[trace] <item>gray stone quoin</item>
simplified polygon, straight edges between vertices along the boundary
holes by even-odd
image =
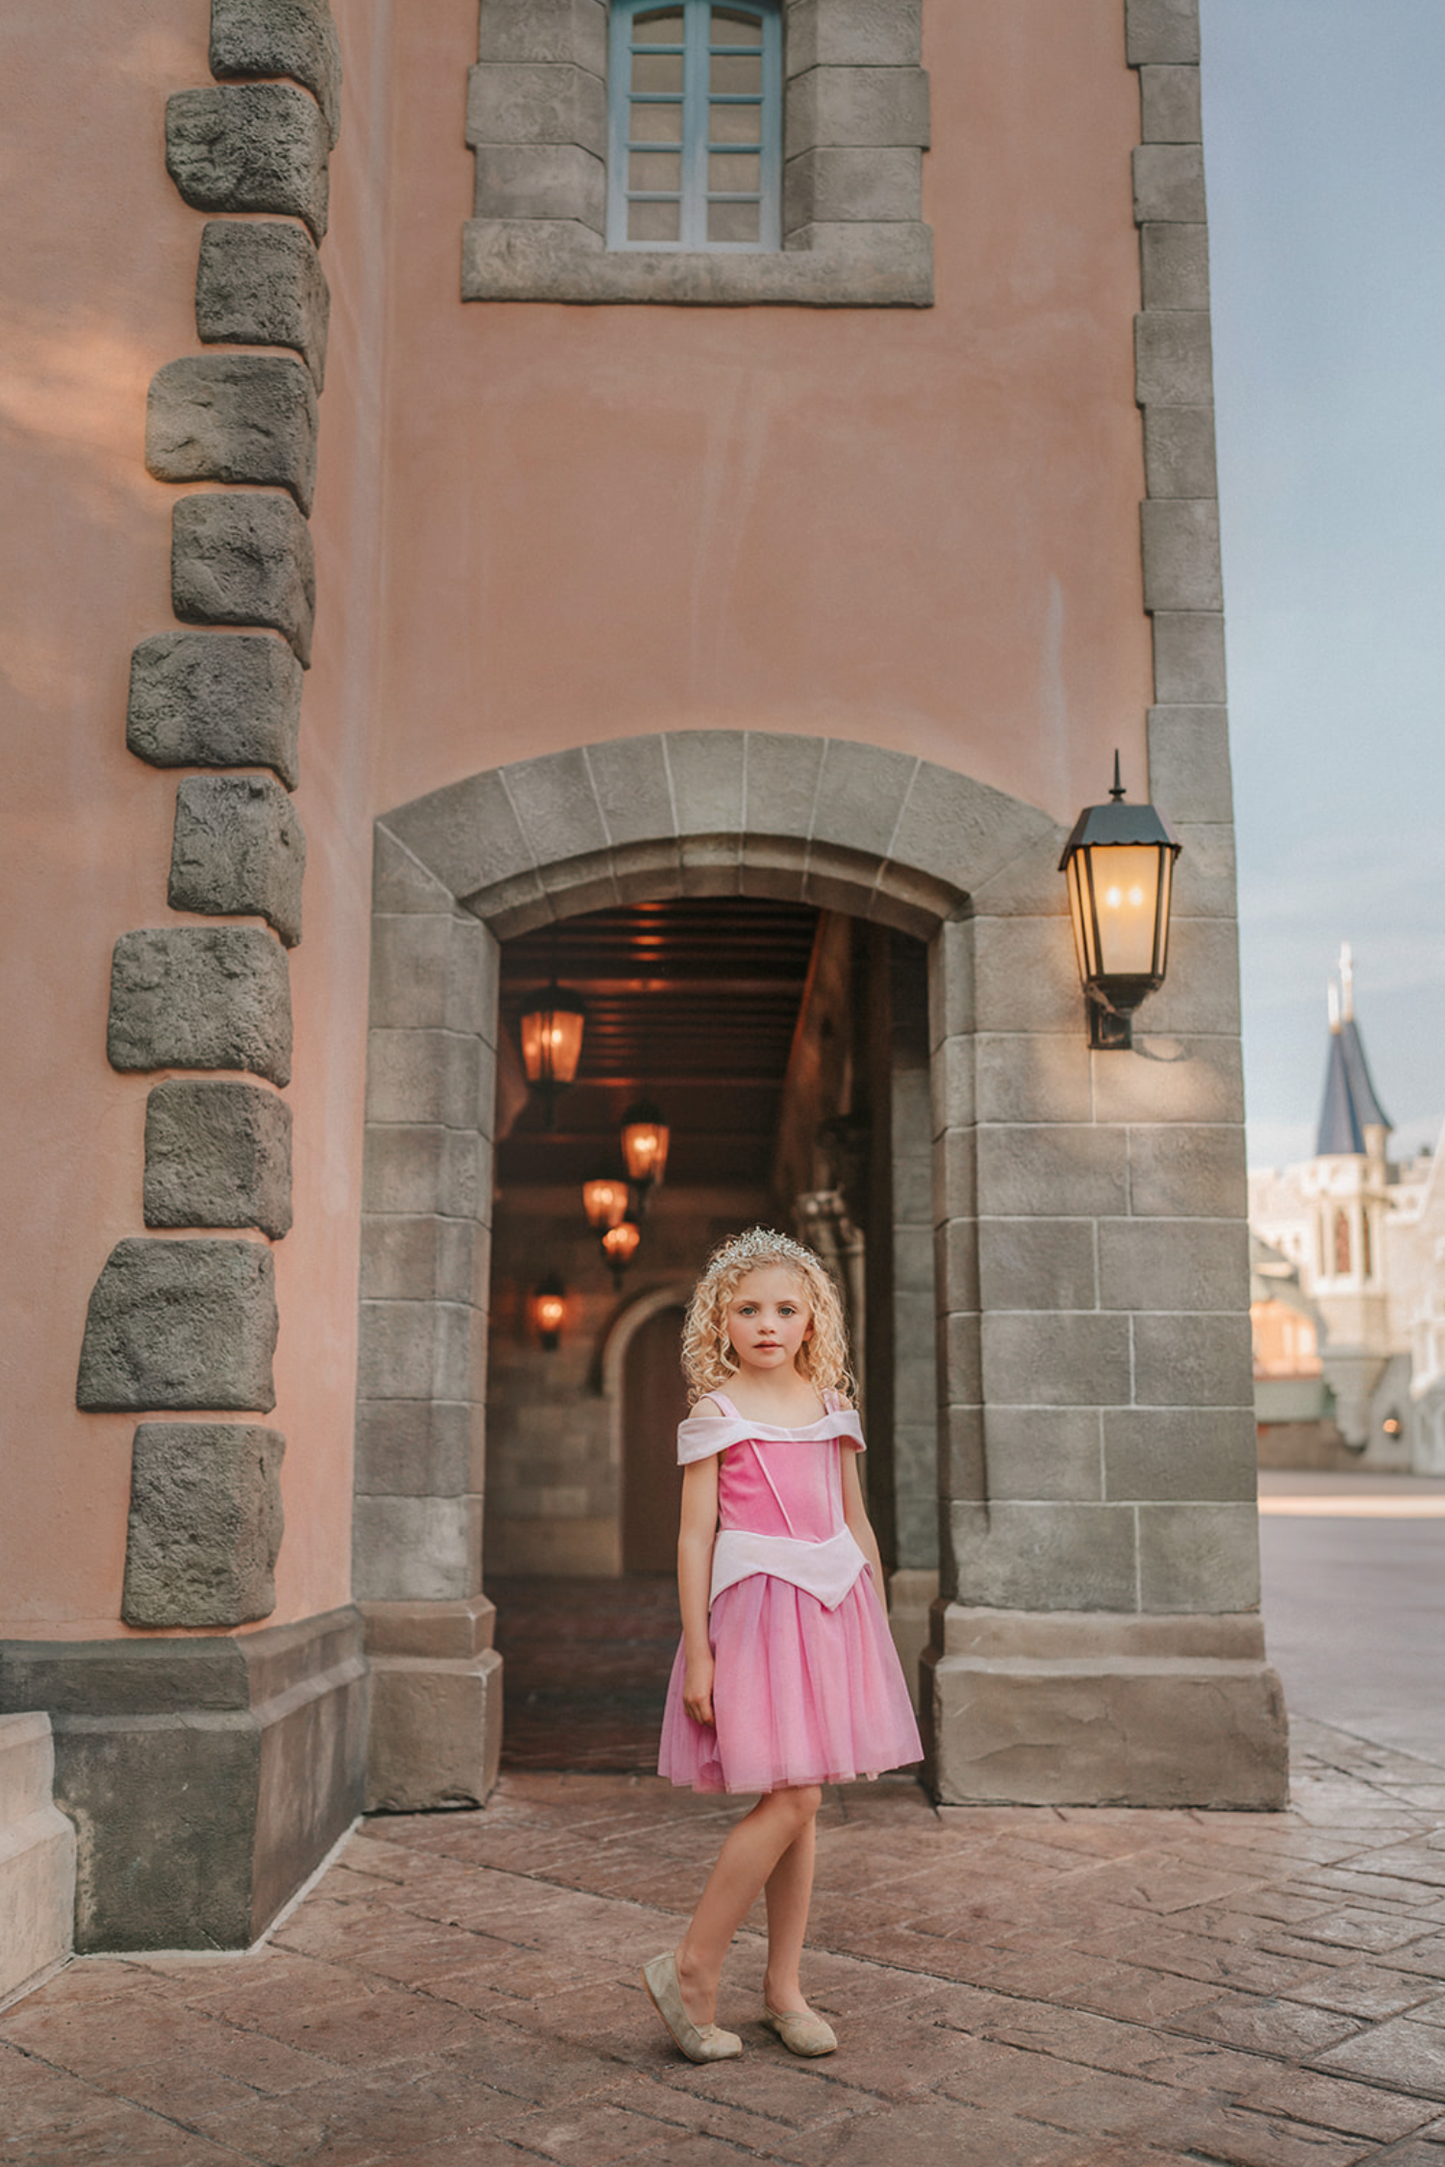
[[[292,1115],[285,1100],[259,1086],[240,1082],[176,1078],[155,1085],[146,1101],[144,1215],[147,1227],[255,1227],[274,1239],[284,1238],[292,1222],[291,1179]]]
[[[250,927],[177,927],[131,932],[118,938],[113,955],[107,1051],[112,1066],[123,1072],[167,1068],[246,1069],[282,1086],[289,1081],[293,1037],[286,954],[270,934]]]
[[[312,92],[325,116],[329,146],[334,147],[339,137],[342,66],[338,35],[327,0],[212,0],[209,64],[217,79],[289,76]]]
[[[126,741],[131,753],[153,765],[214,767],[261,766],[272,768],[290,790],[299,780],[298,745],[303,670],[288,644],[267,634],[177,630],[145,639],[132,653]]]
[[[285,635],[303,666],[309,666],[315,611],[314,549],[307,522],[288,497],[258,494],[218,493],[183,497],[174,506],[172,536],[172,605],[178,618],[187,623],[272,627]]]
[[[114,1247],[90,1296],[79,1370],[76,1401],[82,1411],[217,1410],[268,1411],[276,1404],[271,1364],[278,1331],[272,1253],[260,1242],[212,1239],[171,1240],[128,1237]]]
[[[275,1607],[274,1570],[284,1525],[278,1474],[286,1442],[279,1432],[259,1425],[220,1423],[141,1423],[134,1437],[122,1618],[133,1627],[233,1626],[267,1617]]]
[[[318,392],[323,388],[329,317],[329,290],[314,243],[300,227],[275,221],[209,220],[202,234],[197,273],[195,303],[197,332],[202,342],[289,347],[303,355]]]
[[[169,97],[166,110],[166,160],[169,173],[183,199],[195,208],[213,212],[267,212],[301,217],[318,242],[327,230],[329,141],[323,115],[309,93],[290,84],[268,82],[182,91]]]
[[[315,389],[306,367],[287,356],[230,354],[183,357],[160,368],[152,379],[147,403],[146,465],[156,479],[178,483],[206,480],[285,487],[305,514],[310,514],[315,480],[318,413]]]
[[[213,915],[258,915],[266,919],[288,948],[300,942],[305,838],[293,804],[280,785],[268,776],[206,776],[183,780],[178,789],[168,896],[172,908]]]

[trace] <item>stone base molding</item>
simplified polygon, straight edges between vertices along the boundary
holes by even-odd
[[[502,1734],[502,1660],[492,1646],[495,1607],[485,1596],[477,1595],[460,1601],[374,1602],[361,1605],[373,1681],[366,1789],[367,1810],[408,1811],[481,1805],[497,1782]]]
[[[76,1836],[74,1826],[53,1804],[54,1751],[50,1720],[43,1712],[0,1716],[0,2008],[38,1985],[69,1956],[72,1944],[76,1877]]]
[[[1281,1681],[1265,1660],[1262,1622],[1257,1612],[1183,1616],[990,1609],[941,1602],[934,1610],[933,1642],[924,1655],[924,1730],[933,1789],[944,1804],[1112,1805],[1250,1810],[1283,1808],[1288,1796],[1287,1730]]]
[[[55,1801],[79,1832],[75,1943],[81,1952],[157,1949],[241,1949],[251,1945],[362,1810],[368,1683],[359,1614],[350,1606],[294,1624],[237,1636],[158,1637],[141,1640],[0,1643],[0,1706],[27,1711],[49,1709],[54,1730]]]

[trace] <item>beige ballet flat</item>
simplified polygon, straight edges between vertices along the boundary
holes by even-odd
[[[837,2050],[838,2040],[830,2025],[813,2012],[777,2012],[765,2005],[764,2024],[778,2036],[785,2047],[793,2054],[805,2057],[823,2056]]]
[[[707,2063],[735,2057],[742,2053],[742,2038],[713,2024],[698,2026],[688,2017],[682,1999],[675,1953],[668,1952],[653,1959],[643,1966],[641,1975],[648,1994],[679,2050],[693,2063]]]

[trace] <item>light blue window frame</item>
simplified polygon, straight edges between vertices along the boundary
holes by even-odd
[[[780,0],[615,0],[610,12],[609,74],[609,166],[607,242],[609,249],[752,253],[781,249],[782,108],[782,29]],[[631,188],[631,156],[673,147],[632,135],[632,112],[647,106],[681,107],[680,187],[664,189]],[[711,43],[713,5],[730,15],[757,19],[762,62],[760,94],[712,90],[713,58],[737,57],[753,48]],[[679,11],[683,14],[682,91],[632,91],[633,53],[677,56],[676,40],[662,43],[645,35],[653,26],[636,18]],[[679,204],[679,231],[677,239],[630,239],[629,207],[650,202]],[[759,206],[758,239],[709,239],[709,207],[754,202]],[[760,107],[759,145],[738,144],[712,139],[712,115],[717,108]],[[729,162],[759,156],[758,188],[727,190],[708,185]]]

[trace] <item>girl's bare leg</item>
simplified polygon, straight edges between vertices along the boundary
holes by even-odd
[[[806,1832],[808,1836],[808,1879],[811,1884],[811,1828],[822,1799],[818,1786],[778,1790],[766,1795],[729,1833],[677,1953],[679,1981],[686,2013],[699,2027],[715,2021],[717,1987],[725,1955],[738,1926],[785,1856]],[[801,1916],[806,1922],[806,1897]]]
[[[815,1820],[811,1818],[779,1860],[767,1882],[768,1957],[764,1983],[765,2006],[779,2014],[809,2009],[799,1982],[799,1968],[806,1930],[814,1876]]]

